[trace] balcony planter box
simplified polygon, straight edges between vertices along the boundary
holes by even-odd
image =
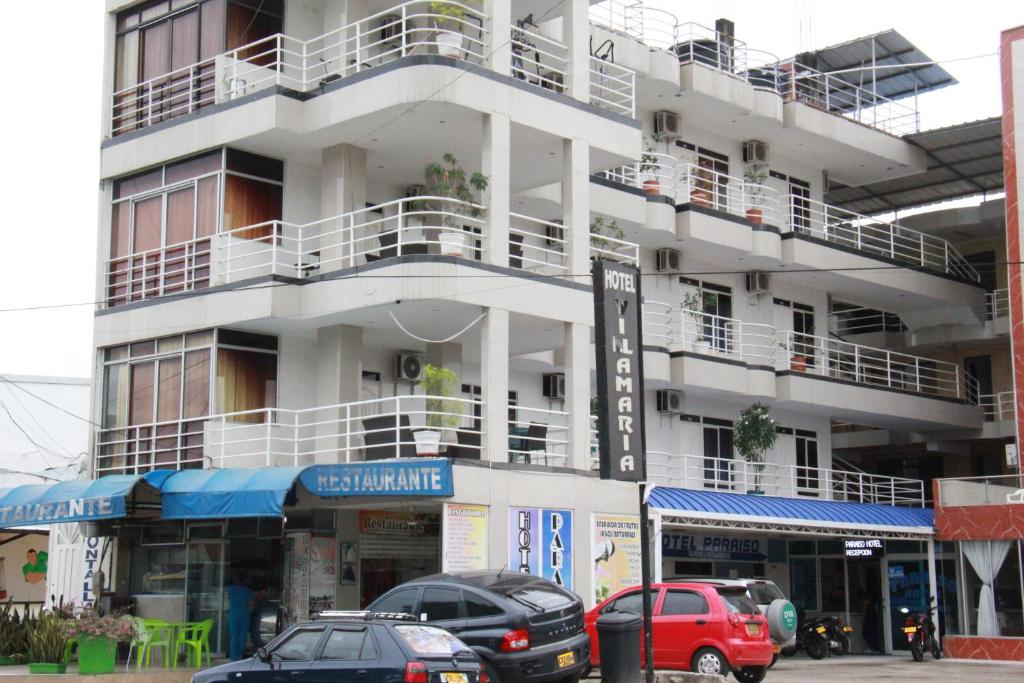
[[[78,637],[78,673],[83,674],[104,674],[113,673],[116,661],[117,643],[115,639],[103,636]]]
[[[461,232],[442,232],[439,237],[440,249],[441,255],[461,257],[466,256],[467,246],[467,233]]]
[[[645,194],[651,196],[660,194],[660,182],[656,179],[647,179],[643,181],[643,189]]]
[[[440,431],[431,430],[419,430],[413,433],[417,456],[438,456],[439,450],[441,435]]]
[[[796,354],[792,356],[790,363],[790,369],[794,371],[801,372],[806,372],[806,357],[800,354]]]
[[[712,206],[711,199],[711,194],[707,190],[699,189],[693,189],[690,193],[690,203],[694,205],[709,208]]]
[[[748,208],[746,211],[746,216],[747,220],[753,224],[758,225],[762,223],[763,212],[761,208]]]
[[[8,666],[17,664],[19,659],[20,655],[0,655],[0,666]]]
[[[436,38],[437,44],[438,54],[442,56],[457,59],[461,59],[463,52],[462,50],[464,37],[461,33],[445,31],[439,31]]]
[[[66,673],[66,664],[62,663],[31,663],[28,665],[29,673],[34,674],[62,674]]]

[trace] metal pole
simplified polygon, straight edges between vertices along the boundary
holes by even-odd
[[[643,641],[645,668],[645,683],[654,683],[654,662],[653,658],[651,580],[649,513],[645,492],[646,482],[640,482],[638,489],[639,493],[641,560],[643,615]]]

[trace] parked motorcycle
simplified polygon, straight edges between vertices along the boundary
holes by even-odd
[[[837,616],[825,616],[820,621],[826,628],[826,635],[828,639],[830,652],[833,656],[841,656],[850,653],[850,645],[849,634],[855,630],[852,627],[845,623],[841,617]]]
[[[830,640],[828,636],[828,628],[821,619],[801,619],[795,634],[796,640],[795,645],[783,648],[780,653],[788,658],[801,650],[807,653],[809,657],[820,660],[828,656],[830,649]]]
[[[941,659],[941,650],[938,640],[935,635],[935,623],[931,615],[936,609],[934,597],[928,596],[928,607],[924,610],[912,612],[905,606],[899,610],[905,615],[903,630],[908,640],[914,660],[918,662],[923,661],[925,651],[929,651],[935,660]]]

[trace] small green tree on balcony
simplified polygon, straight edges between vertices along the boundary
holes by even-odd
[[[457,427],[463,412],[463,403],[452,398],[458,389],[458,378],[455,372],[448,368],[439,367],[429,363],[424,366],[424,374],[422,382],[424,392],[427,396],[426,403],[426,426],[435,429],[451,429]]]
[[[444,214],[443,222],[445,226],[453,228],[458,227],[458,221],[455,214],[477,217],[483,212],[478,206],[478,195],[487,189],[490,179],[479,171],[468,175],[453,154],[449,152],[443,155],[441,163],[431,161],[424,169],[425,184],[429,194],[451,201],[431,208]]]
[[[765,454],[774,447],[777,437],[775,422],[770,415],[768,407],[759,403],[755,403],[740,414],[734,426],[733,439],[733,446],[746,462],[751,464],[755,472],[754,491],[760,492],[761,477],[765,467]]]

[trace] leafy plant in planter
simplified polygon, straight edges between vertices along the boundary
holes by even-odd
[[[706,295],[700,292],[688,292],[683,295],[682,307],[684,310],[684,314],[689,316],[693,320],[695,329],[694,345],[699,347],[699,351],[706,352],[710,350],[710,342],[707,333],[711,328],[706,319],[704,311],[704,299]]]
[[[590,242],[592,246],[598,249],[606,249],[613,243],[605,237],[620,240],[624,239],[624,231],[619,227],[614,219],[607,223],[602,216],[597,216],[592,219],[590,226]]]
[[[753,224],[760,224],[763,216],[763,208],[760,201],[765,193],[765,184],[769,175],[762,170],[759,166],[753,165],[748,167],[744,175],[744,194],[749,206],[746,210],[746,216]]]
[[[65,649],[68,641],[65,623],[67,615],[64,609],[61,607],[41,612],[38,616],[26,618],[27,653],[30,661],[29,667],[30,673],[64,673],[66,667],[63,661]]]
[[[451,369],[436,366],[428,363],[424,367],[424,378],[421,383],[426,395],[426,424],[429,429],[415,432],[417,455],[438,455],[442,430],[452,429],[458,426],[463,413],[464,404],[460,401],[451,398],[456,392],[459,385],[456,373]]]
[[[27,646],[24,631],[24,625],[18,614],[13,610],[13,600],[9,599],[0,609],[0,665],[6,665],[18,663],[23,656]]]
[[[481,7],[483,0],[464,0],[460,3],[435,0],[430,3],[430,12],[433,16],[433,24],[438,31],[437,35],[438,53],[444,56],[455,58],[462,58],[463,32],[467,8],[471,6]]]
[[[430,209],[441,213],[443,225],[451,230],[443,233],[441,237],[441,252],[446,255],[463,256],[467,234],[462,230],[457,216],[467,216],[478,217],[484,212],[478,205],[478,195],[487,189],[490,179],[479,171],[468,175],[453,154],[449,152],[443,155],[442,163],[430,162],[424,169],[425,183],[429,194],[450,201],[438,202],[429,202]]]
[[[130,641],[135,635],[135,624],[130,616],[102,615],[97,609],[90,609],[73,619],[64,620],[64,629],[67,636],[76,640],[78,645],[79,674],[101,674],[113,672],[116,661],[116,643]]]
[[[734,426],[733,435],[733,446],[746,462],[751,464],[755,471],[754,493],[763,493],[760,488],[761,477],[765,467],[765,454],[775,445],[777,436],[774,418],[770,416],[768,407],[759,403],[755,403],[740,413]]]
[[[655,134],[646,139],[645,146],[645,150],[641,157],[640,163],[638,169],[640,174],[647,177],[643,179],[643,188],[646,194],[653,195],[660,194],[660,163],[657,154],[657,145],[662,139],[662,135]]]

